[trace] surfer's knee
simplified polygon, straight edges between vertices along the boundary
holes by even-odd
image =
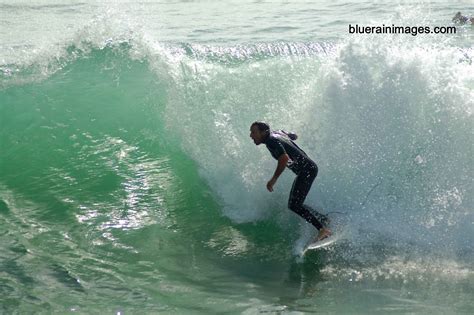
[[[302,206],[297,202],[293,200],[290,200],[288,204],[288,208],[292,211],[298,214],[302,213]]]

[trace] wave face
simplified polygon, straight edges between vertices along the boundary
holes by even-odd
[[[5,299],[1,311],[122,311],[217,312],[230,309],[234,312],[326,311],[347,312],[352,304],[335,302],[359,291],[360,311],[427,312],[432,308],[463,312],[472,310],[474,241],[473,182],[473,50],[405,42],[389,45],[385,39],[362,39],[333,44],[309,42],[244,44],[233,46],[159,43],[132,37],[104,42],[87,38],[58,51],[23,62],[10,62],[1,66],[0,228],[2,232],[0,289]],[[308,255],[302,263],[292,256],[309,234],[311,229],[285,208],[293,175],[285,171],[271,195],[264,188],[276,165],[264,147],[256,147],[249,137],[249,125],[256,120],[266,120],[275,128],[296,131],[301,146],[318,163],[320,172],[306,202],[325,212],[345,212],[346,238],[329,251]],[[334,289],[321,294],[314,293],[324,288]],[[456,294],[445,296],[445,288]]]

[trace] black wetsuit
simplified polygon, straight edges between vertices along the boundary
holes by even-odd
[[[304,201],[318,172],[318,168],[315,162],[309,158],[305,152],[290,138],[292,135],[283,131],[272,131],[265,140],[264,142],[273,157],[278,160],[281,155],[286,153],[290,159],[286,166],[293,171],[297,176],[294,181],[290,194],[288,204],[289,209],[301,216],[319,230],[326,224],[327,218],[323,215],[318,213],[308,206],[303,204]]]

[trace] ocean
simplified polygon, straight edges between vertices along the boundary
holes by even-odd
[[[90,1],[0,1],[0,314],[474,314],[474,25],[451,22],[456,12],[474,16],[473,1]],[[265,120],[273,128],[297,132],[299,145],[318,163],[319,172],[305,203],[324,213],[336,213],[344,223],[343,237],[330,247],[300,255],[302,246],[316,231],[286,207],[294,175],[286,169],[270,194],[265,188],[277,165],[264,146],[255,146],[248,133],[252,121]],[[408,28],[406,33],[350,33],[356,25],[361,29]],[[455,33],[419,33],[419,27],[454,29]]]

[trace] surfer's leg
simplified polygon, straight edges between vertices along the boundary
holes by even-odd
[[[320,230],[324,227],[322,223],[309,211],[305,205],[302,205],[298,206],[293,206],[289,209],[291,210],[299,215],[303,218],[309,223],[313,225],[316,229]]]
[[[311,209],[307,206],[303,204],[306,197],[317,174],[318,169],[317,169],[316,165],[311,165],[307,170],[297,175],[294,182],[291,190],[289,199],[288,204],[289,209],[298,214],[308,222],[312,224],[315,228],[319,230],[323,228],[323,224],[312,214]]]
[[[319,212],[312,207],[309,206],[305,204],[302,205],[309,210],[322,224],[325,227],[329,225],[330,221],[328,216]]]

